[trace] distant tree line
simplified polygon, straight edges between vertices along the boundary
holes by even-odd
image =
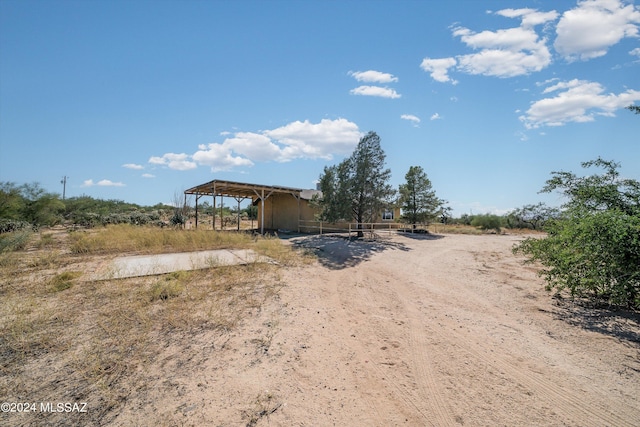
[[[49,227],[61,224],[89,228],[114,224],[150,225],[163,226],[181,226],[194,214],[193,208],[184,202],[182,195],[175,196],[174,205],[159,203],[152,206],[144,206],[113,199],[108,200],[98,199],[84,195],[61,200],[59,194],[47,192],[37,183],[23,184],[19,185],[12,182],[0,182],[0,233],[29,229],[33,230],[43,227]],[[215,216],[222,217],[224,225],[233,225],[239,220],[257,219],[257,206],[250,205],[240,210],[235,206],[216,207]],[[213,206],[206,201],[198,207],[203,215],[213,215]]]
[[[164,223],[163,219],[170,217],[175,207],[161,203],[147,207],[118,200],[103,200],[85,196],[66,198],[63,202],[58,194],[47,192],[37,183],[24,184],[20,185],[10,182],[0,182],[0,232],[6,232],[65,224],[87,227],[93,227],[101,225],[126,223],[139,225],[152,224],[160,225]]]

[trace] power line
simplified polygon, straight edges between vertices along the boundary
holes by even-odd
[[[67,176],[63,176],[63,179],[61,180],[61,184],[63,184],[63,196],[62,194],[63,200],[65,200],[66,190]]]

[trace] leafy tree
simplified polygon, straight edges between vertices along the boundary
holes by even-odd
[[[38,183],[26,184],[17,187],[14,183],[2,183],[0,186],[0,217],[5,219],[26,221],[30,223],[34,226],[46,225],[48,226],[58,224],[62,219],[62,213],[65,208],[64,203],[60,200],[58,195],[46,192]]]
[[[23,199],[21,188],[14,183],[10,182],[0,182],[0,218],[14,220],[20,220],[24,209],[25,200]]]
[[[334,222],[338,220],[354,220],[358,225],[358,236],[363,237],[362,223],[374,221],[384,208],[391,205],[391,200],[396,193],[388,182],[392,172],[385,168],[385,154],[381,147],[379,136],[374,132],[370,132],[361,138],[356,148],[350,157],[339,164],[325,168],[323,173],[320,177],[319,184],[322,196],[317,202],[321,209],[320,218],[327,221]]]
[[[627,107],[625,107],[629,110],[635,113],[636,114],[640,114],[640,106],[635,105],[631,105]]]
[[[553,172],[542,192],[560,191],[567,199],[559,218],[547,222],[545,228],[549,236],[543,239],[529,238],[514,248],[514,252],[527,255],[529,262],[538,261],[545,267],[541,272],[547,282],[547,288],[559,292],[567,288],[572,296],[586,297],[628,307],[640,308],[640,181],[619,178],[619,163],[598,159],[582,163],[583,168],[600,167],[604,173],[581,177],[569,172]]]
[[[557,208],[549,207],[542,202],[537,204],[530,204],[516,209],[509,213],[506,219],[508,227],[513,228],[530,228],[534,230],[541,230],[546,222],[558,216],[560,211]]]
[[[435,192],[432,188],[431,182],[421,166],[411,166],[405,177],[406,182],[399,187],[400,199],[403,212],[401,219],[410,224],[415,228],[417,223],[428,223],[434,220],[438,215],[442,213],[442,206],[444,201],[436,197]]]

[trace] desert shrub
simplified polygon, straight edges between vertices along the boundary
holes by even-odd
[[[559,292],[567,288],[572,296],[587,297],[592,300],[635,308],[640,307],[640,181],[619,178],[616,163],[599,159],[581,164],[586,168],[596,166],[606,169],[604,174],[580,177],[568,172],[554,172],[543,191],[560,190],[568,199],[561,216],[548,222],[545,228],[549,236],[541,239],[529,238],[514,248],[514,252],[526,255],[529,262],[540,262],[544,267],[541,273],[547,282],[547,288]]]
[[[502,222],[502,218],[496,215],[487,214],[485,215],[478,215],[474,216],[470,223],[471,226],[477,227],[483,230],[494,230],[499,233],[501,232]]]
[[[9,219],[0,219],[0,233],[7,233],[17,231],[25,230],[29,230],[33,229],[33,225],[31,223],[24,221]]]
[[[180,226],[185,224],[186,220],[185,215],[184,216],[182,212],[176,210],[172,216],[169,221],[171,225],[176,226]]]
[[[227,215],[223,217],[223,227],[227,227],[232,226],[237,224],[238,218],[236,215]]]
[[[543,239],[527,239],[518,247],[518,251],[526,254],[533,260],[541,262],[546,267],[542,273],[546,280],[548,290],[554,289],[558,292],[568,288],[571,296],[586,297],[596,300],[606,301],[612,304],[634,307],[640,307],[640,217],[631,215],[615,210],[601,212],[570,213],[560,220],[554,222],[548,228],[548,237]]]
[[[162,277],[151,286],[150,293],[150,297],[151,301],[162,300],[167,300],[179,296],[185,290],[185,284],[189,279],[191,275],[189,272],[183,271],[176,271],[178,272],[173,272]]]

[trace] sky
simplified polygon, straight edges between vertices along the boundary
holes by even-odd
[[[580,163],[600,157],[621,162],[621,176],[640,180],[640,149],[637,137],[640,118],[624,107],[640,104],[640,5],[624,0],[402,1],[371,0],[151,1],[0,0],[0,182],[38,183],[49,192],[63,194],[62,178],[66,176],[66,197],[82,196],[120,200],[147,206],[173,202],[184,190],[215,179],[312,189],[325,166],[336,164],[352,153],[360,138],[371,130],[379,134],[394,187],[402,184],[410,166],[422,166],[438,196],[447,201],[454,215],[488,213],[503,214],[515,208],[542,201],[554,206],[563,202],[558,194],[538,194],[553,170],[581,172]]]

